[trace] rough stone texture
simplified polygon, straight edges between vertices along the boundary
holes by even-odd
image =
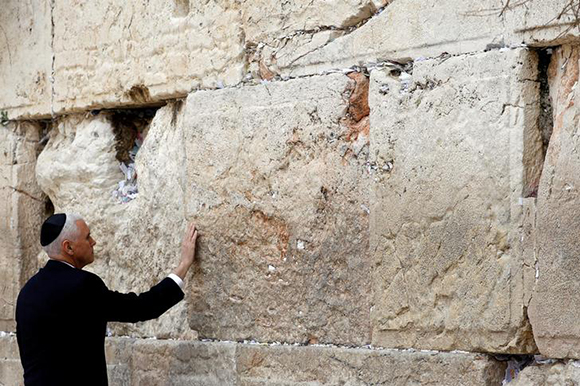
[[[190,325],[204,337],[233,340],[254,339],[261,341],[320,342],[363,344],[369,341],[370,263],[368,257],[368,216],[366,159],[368,152],[368,135],[350,135],[348,124],[342,124],[352,102],[356,82],[343,75],[331,75],[238,89],[194,93],[188,97],[183,120],[187,161],[187,217],[197,220],[201,230],[200,265],[195,271],[190,312]]]
[[[375,266],[373,273],[374,307],[372,314],[373,344],[385,347],[413,347],[434,349],[525,353],[536,351],[526,313],[529,297],[524,290],[524,259],[520,242],[526,223],[523,210],[525,192],[541,170],[541,158],[527,157],[528,153],[542,155],[535,150],[541,140],[536,124],[538,113],[538,89],[535,54],[519,49],[417,62],[412,77],[404,74],[398,77],[385,71],[373,71],[371,78],[371,158],[375,179],[372,198],[370,234]]]
[[[374,17],[361,27],[345,34],[335,31],[314,31],[306,37],[301,36],[289,37],[283,44],[265,46],[262,56],[263,65],[275,74],[279,73],[283,76],[294,76],[317,73],[337,68],[343,68],[388,60],[406,61],[421,57],[434,57],[444,54],[460,54],[507,46],[518,46],[523,43],[542,46],[555,44],[565,41],[578,40],[579,31],[574,11],[577,4],[568,0],[542,1],[538,0],[508,1],[502,0],[468,1],[446,0],[397,0],[388,5],[383,12]],[[564,11],[561,17],[557,18],[561,11]]]
[[[328,347],[312,347],[239,345],[236,354],[239,386],[278,385],[435,385],[441,386],[448,385],[499,385],[503,379],[504,365],[489,359],[486,355],[474,354],[426,352],[383,350],[351,349]]]
[[[102,106],[137,105],[174,97],[182,97],[196,87],[215,87],[219,84],[230,85],[238,83],[244,75],[243,36],[238,5],[230,0],[197,2],[184,0],[146,2],[109,0],[100,2],[68,0],[55,0],[54,17],[57,22],[55,26],[54,52],[55,56],[55,111],[68,111]]]
[[[485,386],[501,384],[506,366],[480,354],[423,352],[387,350],[353,349],[335,347],[250,345],[219,342],[196,342],[147,340],[119,338],[111,338],[107,340],[106,350],[110,385],[220,385],[256,386],[261,385],[391,385]]]
[[[537,211],[537,243],[538,277],[530,308],[530,318],[533,326],[535,339],[542,354],[552,357],[569,357],[580,358],[580,327],[578,323],[580,312],[574,305],[580,301],[580,283],[577,278],[580,273],[580,248],[576,231],[580,212],[580,198],[577,190],[580,185],[580,157],[576,149],[580,144],[577,133],[579,118],[577,105],[579,101],[576,89],[579,73],[579,50],[575,47],[566,46],[555,51],[549,68],[550,88],[554,109],[554,128],[547,154],[538,194]]]
[[[580,363],[573,361],[568,361],[566,362],[559,362],[551,364],[537,365],[528,366],[521,371],[517,379],[508,384],[511,386],[574,386],[580,384]]]
[[[0,98],[0,110],[9,110],[9,118],[31,115],[50,115],[51,87],[50,81],[52,56],[50,43],[51,35],[50,1],[34,0],[24,2],[19,0],[3,0],[0,15],[0,83],[1,87]]]
[[[171,271],[179,261],[179,245],[185,224],[184,217],[185,210],[181,175],[185,173],[184,165],[183,142],[181,132],[175,128],[174,117],[176,106],[172,103],[158,111],[146,134],[146,139],[136,158],[140,194],[138,198],[123,205],[112,197],[112,192],[123,177],[116,158],[115,137],[111,113],[102,113],[96,116],[70,116],[60,120],[50,133],[49,143],[39,157],[37,172],[39,184],[52,200],[57,211],[69,211],[78,213],[85,217],[97,243],[95,250],[96,262],[88,268],[101,276],[109,288],[123,292],[147,290]],[[182,302],[156,321],[134,324],[110,324],[114,333],[126,335],[191,338],[197,337],[186,324],[186,303]]]
[[[268,385],[388,385],[489,386],[500,385],[506,365],[481,354],[424,352],[408,351],[359,349],[313,346],[285,346],[251,345],[223,342],[203,342],[117,338],[107,338],[106,343],[106,354],[110,386],[196,385],[211,386],[237,385],[241,386]],[[0,385],[13,386],[22,385],[22,373],[15,336],[1,336],[0,341]]]
[[[0,386],[18,386],[23,385],[23,372],[19,356],[16,338],[14,335],[7,335],[0,332]]]
[[[205,385],[209,386],[236,385],[236,372],[235,359],[236,343],[208,343],[180,341],[113,338],[106,341],[106,354],[108,366],[109,382],[110,386],[123,385],[146,386],[167,385]]]
[[[14,331],[15,327],[14,318],[16,299],[21,286],[36,269],[36,261],[35,257],[39,250],[38,239],[38,229],[43,218],[45,206],[44,197],[34,178],[34,171],[40,130],[37,125],[28,123],[11,123],[5,126],[0,124],[0,331]]]

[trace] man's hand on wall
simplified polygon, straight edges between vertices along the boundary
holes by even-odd
[[[174,272],[177,275],[183,280],[188,270],[193,263],[195,258],[196,242],[198,235],[198,231],[194,223],[189,223],[185,232],[182,243],[181,250],[181,259],[180,263]]]

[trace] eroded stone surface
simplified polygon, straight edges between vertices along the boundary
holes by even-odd
[[[268,385],[301,385],[305,384],[322,385],[449,385],[499,385],[503,379],[504,365],[494,361],[484,355],[472,354],[426,352],[406,352],[391,350],[350,349],[329,347],[264,346],[250,345],[240,345],[237,349],[236,356],[239,385],[249,386]]]
[[[2,2],[2,12],[0,12],[0,79],[1,90],[0,95],[0,110],[7,110],[10,119],[25,116],[50,116],[51,88],[50,80],[52,56],[51,45],[51,34],[50,1],[33,0],[24,2],[17,0],[7,0]]]
[[[361,344],[369,341],[369,314],[368,206],[366,189],[368,138],[364,133],[349,138],[349,128],[341,123],[347,113],[355,82],[344,75],[331,75],[238,89],[193,93],[187,100],[183,122],[187,160],[187,214],[198,222],[202,233],[200,244],[200,266],[196,269],[191,294],[190,324],[201,336],[229,340],[254,339],[262,341],[323,342]]]
[[[547,154],[538,194],[537,211],[537,243],[538,277],[530,308],[530,318],[533,326],[535,339],[542,354],[553,357],[569,357],[580,358],[580,327],[578,323],[580,313],[574,305],[580,303],[580,282],[578,281],[580,257],[580,248],[576,231],[580,207],[578,188],[580,184],[580,158],[576,150],[579,144],[577,133],[578,121],[578,110],[576,106],[579,102],[576,89],[579,73],[579,50],[574,47],[566,46],[555,51],[549,68],[550,90],[554,108],[554,128]]]
[[[39,249],[38,241],[40,224],[43,219],[45,207],[44,197],[35,180],[34,171],[40,130],[37,125],[28,123],[11,123],[7,125],[0,125],[0,331],[14,331],[15,327],[14,319],[16,300],[20,288],[36,269],[36,261],[35,257]]]
[[[296,76],[386,61],[407,61],[422,57],[434,57],[444,54],[461,54],[503,47],[512,47],[524,44],[543,46],[558,44],[565,41],[578,40],[579,32],[574,3],[567,0],[545,1],[519,1],[489,0],[474,2],[450,0],[429,0],[425,1],[397,0],[388,5],[383,12],[374,17],[361,27],[349,33],[338,33],[334,31],[322,31],[305,38],[301,36],[292,37],[279,46],[273,45],[266,47],[261,57],[266,67],[283,76]]]
[[[523,206],[527,182],[537,176],[542,154],[534,152],[542,139],[532,133],[536,130],[538,85],[534,55],[525,50],[507,50],[415,63],[413,75],[373,71],[371,78],[371,161],[374,166],[374,183],[371,212],[371,248],[376,266],[373,272],[374,297],[373,324],[373,344],[386,347],[413,347],[433,349],[504,352],[534,352],[535,348],[525,310],[529,297],[524,290],[523,256],[520,241],[524,225]],[[527,157],[529,153],[536,154],[537,159]]]

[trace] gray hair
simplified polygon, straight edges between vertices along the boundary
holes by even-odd
[[[80,215],[73,213],[66,213],[66,220],[64,225],[58,237],[49,244],[41,248],[47,253],[49,257],[58,256],[62,251],[62,242],[65,240],[74,240],[78,237],[79,231],[77,221],[84,219]]]

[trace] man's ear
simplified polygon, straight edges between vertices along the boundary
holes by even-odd
[[[66,240],[66,238],[62,243],[62,250],[64,254],[72,256],[73,255],[72,244],[70,240]]]

